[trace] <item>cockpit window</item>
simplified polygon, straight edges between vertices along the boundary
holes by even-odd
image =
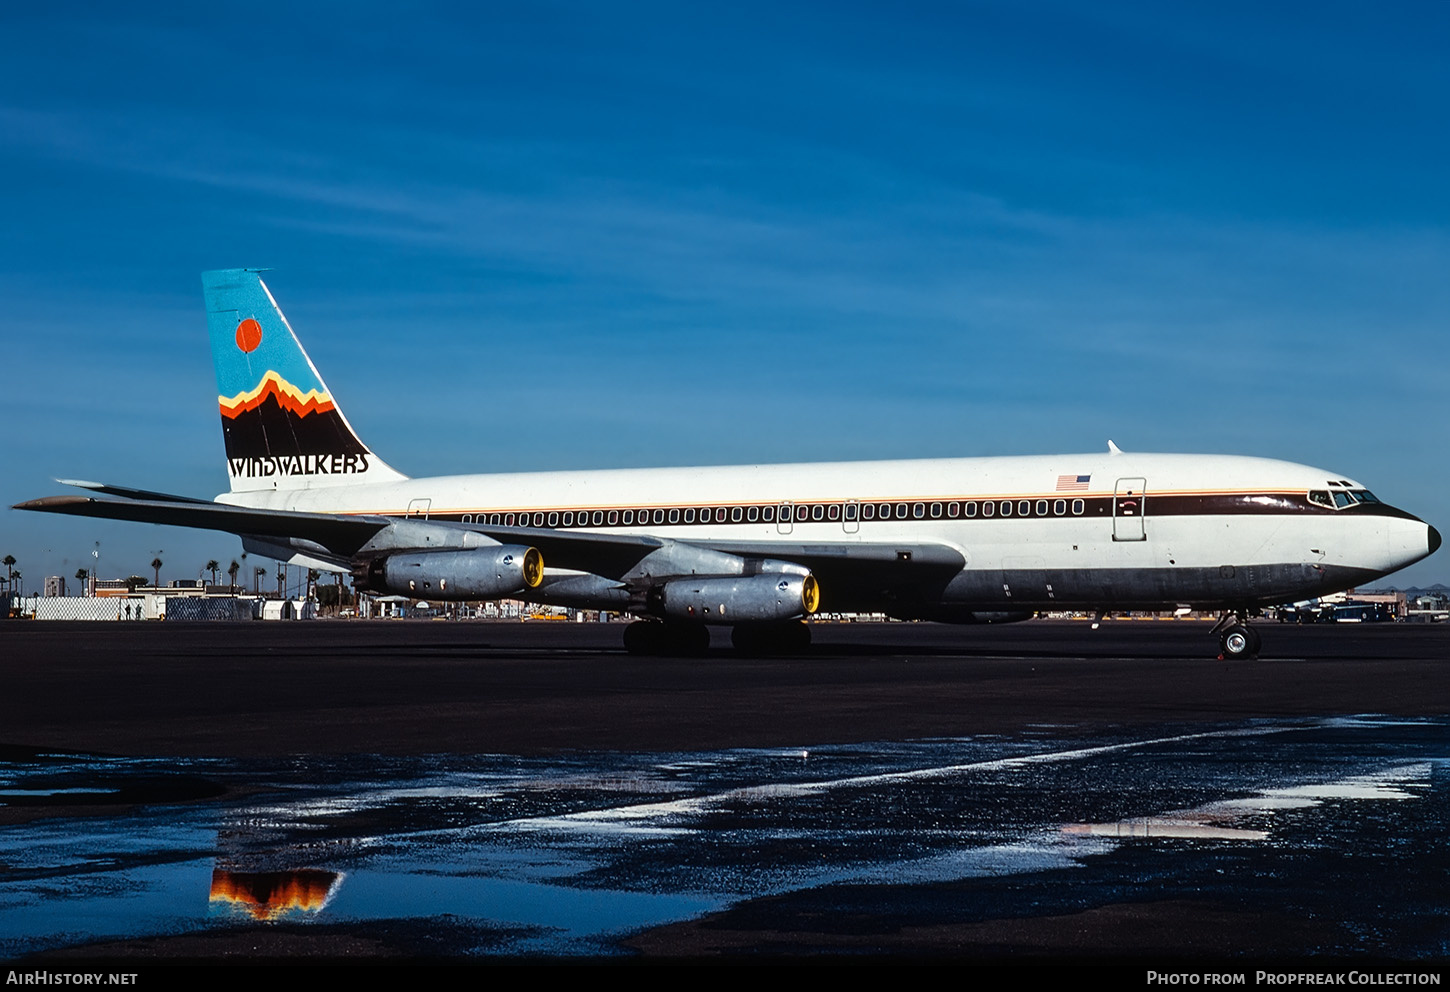
[[[1319,490],[1311,490],[1308,494],[1309,503],[1340,509],[1347,508],[1362,503],[1378,503],[1382,502],[1369,491],[1364,489],[1356,490],[1335,490],[1331,491]]]

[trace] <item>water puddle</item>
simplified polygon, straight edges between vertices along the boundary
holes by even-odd
[[[1038,728],[1030,739],[983,738],[692,753],[579,755],[556,759],[479,756],[337,759],[319,762],[143,761],[60,758],[0,764],[0,805],[36,808],[73,802],[114,804],[106,815],[53,815],[0,829],[0,957],[111,939],[245,927],[448,920],[456,954],[613,954],[625,934],[722,909],[748,898],[839,885],[920,886],[1071,870],[1162,849],[1187,887],[1227,852],[1304,850],[1371,851],[1381,860],[1365,869],[1393,873],[1415,866],[1445,892],[1447,722],[1362,720],[1249,724],[1079,741],[1064,728]],[[1392,950],[1410,956],[1445,950],[1449,931],[1443,903],[1436,927],[1421,928]],[[1306,875],[1285,881],[1308,895],[1343,884]],[[1403,912],[1425,912],[1423,889],[1404,885]],[[1107,898],[1122,882],[1090,873]],[[1385,942],[1390,927],[1354,939]],[[1270,876],[1295,870],[1266,860]]]

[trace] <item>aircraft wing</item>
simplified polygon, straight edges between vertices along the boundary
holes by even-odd
[[[809,567],[833,570],[852,569],[880,574],[882,570],[895,569],[920,574],[927,571],[941,571],[949,576],[958,573],[967,563],[960,550],[945,544],[915,542],[899,543],[859,543],[829,542],[784,544],[775,542],[712,541],[702,543],[713,550],[748,558],[768,558],[792,561]]]
[[[712,550],[745,558],[765,558],[786,561],[807,567],[821,584],[825,601],[831,603],[850,602],[864,595],[869,600],[891,589],[893,596],[914,599],[924,594],[926,590],[943,586],[965,567],[966,559],[959,550],[949,545],[923,542],[901,543],[857,543],[833,542],[782,544],[771,542],[713,541],[707,544]]]
[[[83,496],[53,496],[15,504],[17,509],[216,530],[238,534],[309,540],[341,554],[352,554],[393,522],[386,516],[342,516],[330,514],[253,509],[208,502],[183,502],[164,500],[106,500]]]
[[[242,536],[311,542],[332,555],[348,559],[365,548],[369,551],[425,546],[413,528],[424,528],[436,535],[442,531],[478,533],[505,544],[527,544],[538,549],[548,566],[585,572],[620,580],[650,554],[671,545],[697,548],[743,558],[782,560],[802,565],[828,582],[920,581],[953,576],[966,564],[961,552],[947,545],[924,543],[792,543],[733,541],[673,541],[647,535],[616,534],[405,519],[379,515],[355,515],[257,509],[91,483],[83,488],[115,494],[137,493],[162,498],[102,499],[89,496],[52,496],[16,504],[17,509],[224,531]],[[398,533],[384,534],[391,527]]]
[[[549,566],[589,572],[611,578],[621,578],[647,554],[672,543],[705,549],[742,558],[787,561],[807,567],[825,582],[855,582],[948,579],[963,568],[967,561],[960,551],[947,545],[928,543],[791,543],[735,541],[673,541],[642,535],[625,535],[471,524],[464,526],[504,543],[528,544],[538,548]]]
[[[610,578],[620,578],[648,554],[665,546],[667,542],[650,536],[564,531],[541,528],[495,526],[476,524],[457,524],[456,526],[479,533],[505,544],[525,544],[538,548],[547,566],[592,573]]]
[[[419,527],[432,531],[477,532],[504,543],[521,543],[537,547],[549,565],[611,576],[622,575],[641,559],[666,543],[654,537],[611,534],[587,534],[521,527],[489,527],[445,521],[416,521],[380,515],[352,515],[249,508],[88,482],[83,488],[116,494],[139,493],[159,499],[102,499],[86,496],[52,496],[15,504],[16,509],[215,530],[248,537],[296,540],[314,543],[333,555],[347,559],[368,546],[393,549],[423,544],[409,540]],[[408,524],[394,539],[376,540],[386,529]]]

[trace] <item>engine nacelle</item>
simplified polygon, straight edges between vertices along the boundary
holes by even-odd
[[[353,570],[354,582],[368,590],[419,598],[461,601],[491,599],[515,595],[538,587],[544,577],[542,557],[535,547],[500,545],[468,550],[450,550],[397,553],[374,559]]]
[[[651,598],[651,604],[663,617],[712,624],[732,624],[786,621],[813,613],[820,604],[819,586],[811,574],[766,573],[749,576],[683,578],[666,581]]]

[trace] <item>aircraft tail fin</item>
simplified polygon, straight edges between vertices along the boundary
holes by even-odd
[[[229,476],[233,492],[337,486],[401,480],[407,478],[378,459],[356,435],[258,274],[252,269],[206,271],[202,277]]]

